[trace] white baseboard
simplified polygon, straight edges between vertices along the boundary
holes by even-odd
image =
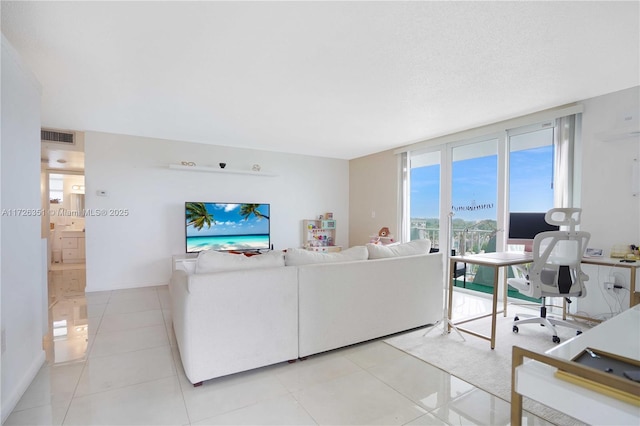
[[[1,422],[4,423],[14,409],[21,398],[40,370],[46,359],[46,353],[42,350],[27,370],[23,377],[15,388],[9,392],[2,393]]]

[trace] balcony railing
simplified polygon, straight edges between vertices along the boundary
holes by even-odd
[[[456,253],[478,253],[482,251],[487,251],[489,242],[496,232],[495,230],[487,230],[463,228],[456,228],[454,223],[453,234],[453,244],[452,249],[456,249]],[[427,220],[415,219],[411,219],[411,240],[428,238],[432,241],[432,246],[437,248],[440,244],[440,230],[436,227],[427,227]],[[495,244],[493,249],[495,251]]]

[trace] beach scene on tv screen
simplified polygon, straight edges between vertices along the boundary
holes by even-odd
[[[269,204],[246,204],[187,202],[185,206],[186,228],[186,251],[190,253],[206,250],[234,251],[268,249],[270,245]]]

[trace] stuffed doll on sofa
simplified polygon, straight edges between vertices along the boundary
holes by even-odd
[[[388,227],[382,227],[378,233],[378,236],[375,236],[371,238],[370,243],[377,244],[386,245],[390,244],[395,243],[395,238],[394,240],[393,235],[390,234],[390,231]]]

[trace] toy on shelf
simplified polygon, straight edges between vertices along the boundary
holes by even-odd
[[[329,219],[323,215],[319,215],[318,219],[310,220],[303,220],[303,227],[304,231],[303,236],[303,247],[308,250],[314,251],[331,252],[341,251],[341,247],[336,245],[336,222],[333,218]],[[332,212],[327,214],[326,216],[333,216]]]

